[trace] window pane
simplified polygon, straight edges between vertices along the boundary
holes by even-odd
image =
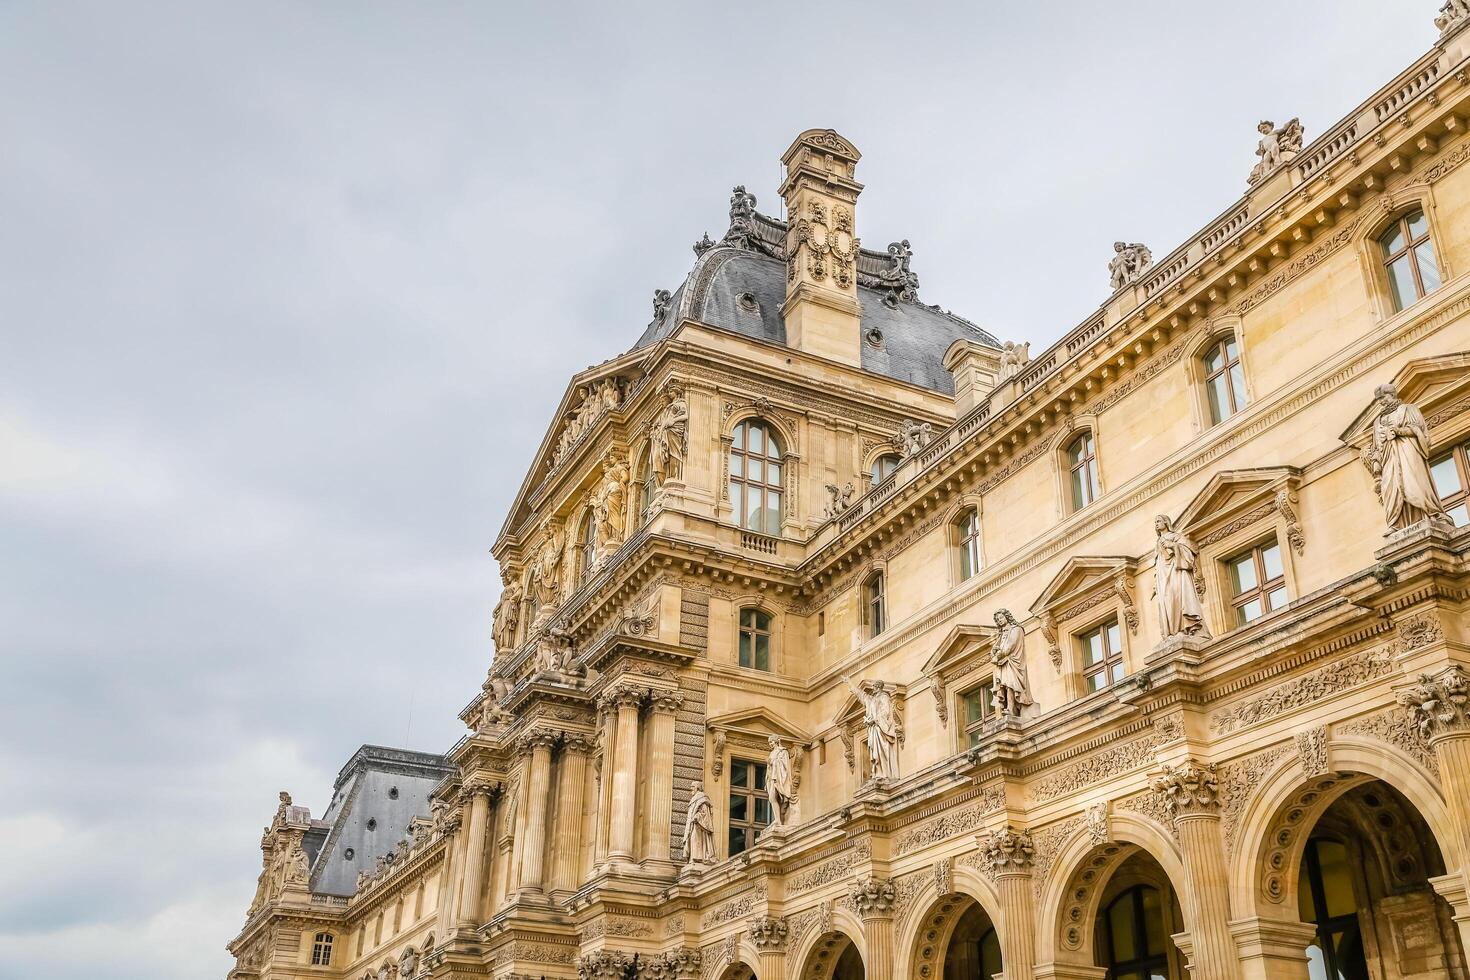
[[[982,691],[977,690],[964,695],[965,720],[967,725],[982,720],[984,716],[983,695]]]
[[[752,637],[749,632],[742,631],[739,635],[739,665],[743,667],[750,667],[752,662],[751,651],[751,641]]]
[[[772,459],[779,459],[781,453],[779,445],[774,434],[768,433],[766,437],[766,456]]]
[[[729,831],[728,842],[729,840],[728,852],[731,856],[742,852],[745,848],[745,833],[743,829],[731,827]]]
[[[770,652],[769,647],[770,637],[765,634],[756,634],[755,639],[755,660],[754,665],[758,670],[770,670]]]
[[[760,825],[768,825],[771,821],[770,808],[768,798],[757,798],[755,802],[755,822]]]
[[[1114,621],[1106,627],[1106,631],[1109,651],[1115,655],[1121,653],[1121,638],[1119,625]]]
[[[1470,524],[1470,507],[1463,503],[1451,509],[1448,513],[1456,527],[1464,527]]]
[[[1106,686],[1106,677],[1104,673],[1099,672],[1093,674],[1087,675],[1085,679],[1086,692],[1091,693],[1096,692]]]
[[[1257,587],[1257,583],[1254,560],[1252,555],[1248,555],[1232,560],[1229,564],[1233,595],[1240,595]]]
[[[743,485],[731,480],[729,488],[729,494],[733,512],[737,521],[743,524],[743,516],[742,495]]]
[[[738,453],[732,452],[729,459],[730,473],[731,478],[742,478],[744,475],[743,462],[744,464],[744,456]]]
[[[1080,509],[1086,505],[1087,501],[1083,484],[1083,474],[1078,470],[1074,470],[1071,474],[1072,505],[1074,510]]]
[[[1262,603],[1260,598],[1254,598],[1240,607],[1241,622],[1246,623],[1250,622],[1260,617],[1263,613]]]
[[[749,797],[743,794],[731,794],[729,803],[730,807],[730,811],[729,816],[732,821],[746,821],[747,819]]]
[[[1395,222],[1392,228],[1382,237],[1381,241],[1384,252],[1386,258],[1403,249],[1405,245],[1401,223]]]
[[[1441,498],[1448,498],[1460,492],[1463,488],[1454,457],[1450,455],[1438,460],[1431,465],[1431,474],[1435,490]]]
[[[1085,664],[1091,666],[1101,662],[1104,657],[1101,631],[1095,631],[1083,637]]]
[[[762,491],[758,488],[751,488],[747,495],[746,508],[746,515],[743,521],[743,526],[755,530],[760,530],[760,520],[762,496]]]
[[[1225,388],[1227,380],[1226,375],[1219,375],[1209,380],[1207,384],[1207,391],[1211,420],[1213,424],[1217,424],[1229,417],[1230,413],[1228,396]]]
[[[1125,670],[1124,665],[1120,662],[1114,662],[1110,668],[1112,682],[1116,683],[1122,679],[1125,675]]]
[[[765,451],[764,446],[764,431],[760,426],[752,424],[749,430],[748,444],[750,453],[754,455],[763,455]]]
[[[732,787],[743,787],[748,785],[748,771],[747,764],[740,762],[731,764],[731,783]]]
[[[1099,492],[1099,483],[1097,471],[1097,464],[1095,458],[1089,460],[1085,467],[1087,479],[1087,488],[1088,501],[1095,499]]]
[[[1227,360],[1234,361],[1238,359],[1237,344],[1235,339],[1231,337],[1224,342]]]
[[[1141,954],[1136,945],[1133,894],[1126,893],[1111,905],[1108,911],[1109,933],[1114,961],[1125,962],[1136,958]]]
[[[781,486],[781,464],[774,462],[767,463],[767,482],[773,486]]]
[[[1412,238],[1418,239],[1424,236],[1428,233],[1427,219],[1423,211],[1417,211],[1407,217],[1407,222]]]
[[[1402,310],[1418,298],[1410,266],[1411,261],[1407,255],[1388,266],[1391,288],[1396,310]]]
[[[1267,596],[1269,608],[1273,610],[1284,608],[1288,602],[1285,587],[1272,590]]]
[[[776,534],[778,530],[780,521],[780,494],[773,490],[766,490],[766,499],[765,532],[771,534]]]
[[[1147,952],[1148,956],[1163,955],[1165,951],[1165,939],[1160,894],[1157,889],[1145,887],[1142,892],[1142,899]]]
[[[1425,293],[1438,289],[1441,284],[1441,279],[1432,243],[1427,241],[1422,243],[1415,248],[1415,255],[1418,261],[1420,276]]]
[[[1214,373],[1218,371],[1222,368],[1224,361],[1222,347],[1217,346],[1206,354],[1204,361],[1205,366],[1208,373]]]
[[[1239,411],[1246,403],[1245,387],[1243,377],[1243,367],[1238,363],[1230,369],[1229,376],[1234,398],[1235,410]]]
[[[743,450],[744,444],[745,425],[743,424],[736,428],[733,434],[732,448],[736,450]]]
[[[1280,555],[1279,545],[1274,542],[1262,548],[1262,557],[1265,570],[1265,576],[1268,581],[1282,577],[1284,573]]]
[[[752,458],[748,462],[748,467],[746,473],[746,478],[752,482],[764,482],[764,463],[759,459]]]
[[[1346,848],[1340,842],[1329,840],[1317,840],[1315,844],[1320,869],[1327,916],[1332,917],[1353,913],[1356,909],[1351,877],[1352,873]]]

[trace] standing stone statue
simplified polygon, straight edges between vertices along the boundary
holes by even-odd
[[[699,866],[712,863],[715,859],[713,804],[698,780],[691,783],[691,794],[686,815],[685,836],[687,860],[685,866]]]
[[[1470,0],[1446,0],[1439,13],[1434,19],[1434,24],[1442,33],[1446,33],[1464,21],[1470,18]]]
[[[502,591],[493,613],[493,621],[492,634],[497,651],[508,651],[514,648],[520,616],[520,607],[523,597],[522,589],[509,574],[503,577]]]
[[[855,697],[864,708],[864,722],[866,729],[866,739],[873,780],[891,780],[898,778],[898,742],[903,733],[892,695],[881,680],[865,681],[855,686],[849,677],[843,677]]]
[[[1198,548],[1187,535],[1174,529],[1171,519],[1161,514],[1156,518],[1155,579],[1154,597],[1156,602],[1163,639],[1168,640],[1184,635],[1208,639],[1210,634],[1205,624],[1198,587]]]
[[[912,419],[905,419],[896,434],[895,441],[905,458],[915,455],[929,444],[932,434],[932,427],[930,423],[917,421]]]
[[[797,801],[794,790],[793,769],[791,755],[779,736],[771,735],[768,740],[771,748],[768,760],[766,779],[768,796],[772,811],[772,826],[783,826],[789,823],[791,815],[791,807]]]
[[[594,493],[593,504],[593,513],[596,526],[596,535],[601,557],[612,553],[622,544],[626,525],[626,490],[629,477],[628,467],[622,460],[611,456],[604,464],[602,479]]]
[[[1004,383],[1016,377],[1030,360],[1029,343],[1020,344],[1010,341],[1006,341],[1000,355],[997,376],[997,383]]]
[[[1116,290],[1136,280],[1152,262],[1151,251],[1145,246],[1138,243],[1131,244],[1119,241],[1114,243],[1115,254],[1108,264],[1111,287]]]
[[[662,487],[668,478],[677,476],[684,460],[687,448],[688,407],[684,397],[676,392],[670,395],[668,403],[651,424],[649,433],[650,445],[650,462],[656,486]]]
[[[1399,400],[1393,383],[1377,386],[1374,395],[1382,409],[1374,424],[1370,454],[1366,460],[1373,475],[1389,528],[1393,531],[1402,530],[1426,519],[1449,521],[1432,481],[1428,464],[1429,447],[1426,421],[1417,407]]]
[[[1260,159],[1249,175],[1248,183],[1255,184],[1285,163],[1293,159],[1302,149],[1304,130],[1298,118],[1294,118],[1278,130],[1272,121],[1261,121],[1258,125],[1258,130],[1261,134],[1256,153]]]
[[[1008,608],[995,612],[994,621],[999,631],[992,649],[991,659],[996,668],[994,680],[998,712],[1006,715],[1019,716],[1023,708],[1033,703],[1024,651],[1025,633]]]

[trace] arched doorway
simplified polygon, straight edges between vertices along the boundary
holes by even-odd
[[[976,898],[960,893],[951,893],[936,900],[918,922],[908,980],[990,980],[1003,970],[999,936],[991,917]]]
[[[1304,820],[1296,856],[1295,905],[1300,922],[1314,927],[1305,951],[1310,980],[1393,980],[1402,976],[1434,980],[1466,977],[1466,961],[1449,904],[1435,892],[1430,880],[1445,873],[1443,855],[1423,818],[1401,793],[1379,779],[1360,780],[1334,797],[1309,824]]]
[[[865,980],[865,971],[861,953],[851,938],[839,931],[832,931],[824,934],[814,943],[806,958],[806,963],[800,975],[802,980]]]
[[[1164,869],[1145,851],[1135,850],[1117,866],[1101,890],[1094,926],[1093,951],[1095,964],[1106,969],[1108,980],[1185,980],[1188,975],[1183,957],[1171,937],[1184,931],[1184,919],[1177,895]]]

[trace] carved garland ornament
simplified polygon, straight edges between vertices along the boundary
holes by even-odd
[[[1412,723],[1427,741],[1446,735],[1463,733],[1470,729],[1470,675],[1457,663],[1446,668],[1436,675],[1423,674],[1414,686],[1400,693],[1396,700],[1407,710]],[[1438,632],[1438,623],[1431,620],[1434,630]]]
[[[1236,704],[1214,715],[1210,721],[1210,729],[1217,734],[1225,734],[1298,708],[1326,697],[1388,675],[1394,670],[1390,649],[1381,648],[1356,653],[1316,669],[1301,677],[1275,686],[1262,695]]]

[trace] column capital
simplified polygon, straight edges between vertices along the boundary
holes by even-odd
[[[1019,830],[1006,826],[988,835],[981,835],[980,844],[982,853],[997,875],[1006,874],[1029,874],[1035,853],[1034,843],[1028,830]]]
[[[563,743],[565,751],[583,754],[590,754],[596,747],[595,736],[579,732],[568,732],[563,734]]]
[[[671,714],[675,713],[684,705],[684,695],[674,691],[654,690],[651,693],[651,706],[653,711]]]
[[[1430,742],[1445,738],[1470,736],[1470,675],[1458,664],[1452,664],[1438,672],[1422,674],[1414,684],[1398,692],[1397,701],[1408,712],[1411,721]]]
[[[561,733],[550,729],[534,729],[525,733],[516,741],[515,746],[517,754],[526,755],[532,754],[536,749],[544,747],[549,751],[555,744]]]
[[[616,950],[598,950],[586,954],[578,958],[577,967],[580,980],[622,980],[632,963],[632,956],[628,953]]]
[[[1221,802],[1215,764],[1188,759],[1180,763],[1164,766],[1162,772],[1150,781],[1150,788],[1162,800],[1168,813],[1174,820],[1202,816],[1218,816]]]
[[[597,700],[600,708],[615,710],[628,706],[639,707],[648,693],[646,688],[628,684],[617,684],[603,691]]]
[[[779,951],[785,948],[789,932],[787,920],[783,917],[759,916],[749,920],[748,932],[753,945],[760,951]]]
[[[849,894],[852,903],[859,915],[865,919],[890,915],[896,902],[896,889],[892,880],[873,877],[869,876],[852,885]]]

